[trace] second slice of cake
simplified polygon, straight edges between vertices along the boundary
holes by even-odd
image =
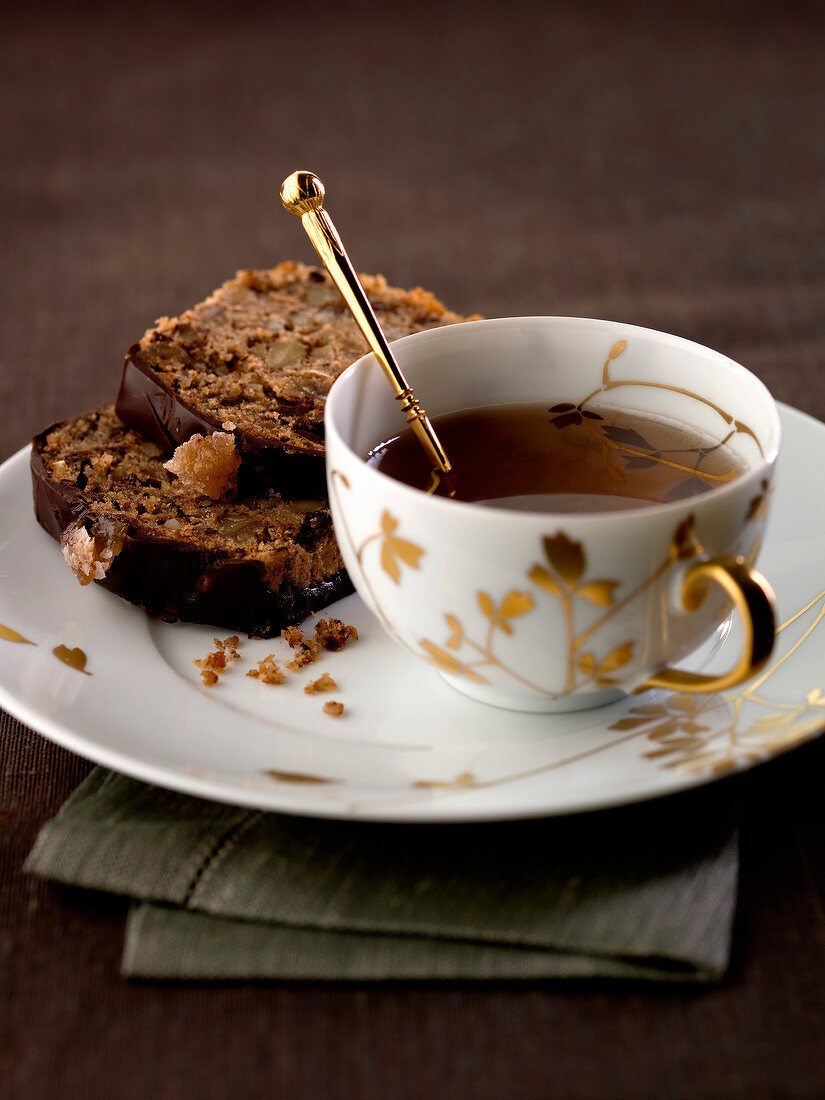
[[[298,263],[285,262],[270,271],[241,271],[201,303],[176,318],[162,318],[128,351],[116,408],[120,418],[168,453],[197,434],[206,438],[218,432],[224,452],[231,434],[240,461],[238,470],[226,484],[227,492],[250,493],[273,487],[284,497],[325,497],[323,415],[326,396],[337,376],[368,349],[327,272]],[[379,321],[390,340],[421,330],[467,320],[447,310],[432,294],[419,288],[409,291],[388,286],[383,277],[364,275],[361,279]],[[185,476],[189,458],[208,464],[210,455],[193,452],[179,460]],[[226,453],[214,456],[218,468],[229,469]]]

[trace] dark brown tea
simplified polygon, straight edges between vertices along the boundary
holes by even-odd
[[[520,404],[470,409],[432,419],[455,472],[436,491],[463,501],[534,512],[582,512],[616,510],[678,500],[705,492],[735,478],[744,468],[724,440],[713,440],[688,427],[624,411],[611,414],[610,419],[572,405]],[[424,451],[409,428],[375,446],[367,456],[368,463],[386,474],[413,487],[426,490],[431,482],[431,470]]]

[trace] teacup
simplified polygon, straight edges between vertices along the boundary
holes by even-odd
[[[561,406],[568,422],[588,413],[606,424],[613,415],[637,414],[681,424],[725,445],[736,459],[737,475],[700,495],[618,511],[536,514],[454,500],[415,489],[382,473],[364,460],[375,444],[402,431],[404,418],[373,355],[364,356],[337,379],[326,406],[327,479],[333,518],[344,561],[359,594],[391,637],[465,694],[489,704],[525,711],[566,711],[596,706],[653,685],[681,691],[717,691],[746,679],[769,658],[775,631],[771,588],[753,567],[763,538],[781,431],[778,411],[767,389],[753,374],[723,355],[681,338],[625,324],[582,318],[532,317],[475,321],[419,333],[393,342],[392,351],[431,419],[471,407],[544,401],[550,419]],[[735,667],[717,677],[672,668],[708,639],[734,605],[742,619],[743,650]]]

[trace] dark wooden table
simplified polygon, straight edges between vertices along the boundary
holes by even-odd
[[[3,253],[0,355],[0,456],[5,458],[44,425],[114,395],[124,350],[155,317],[184,309],[240,267],[312,258],[298,226],[278,206],[279,181],[296,167],[312,167],[327,183],[329,205],[361,270],[383,271],[397,285],[426,284],[456,310],[488,314],[565,313],[609,317],[677,332],[726,352],[760,374],[777,397],[825,419],[825,78],[822,13],[818,5],[732,4],[434,4],[372,9],[342,1],[336,4],[141,5],[139,15],[108,6],[40,4],[5,17],[0,47]],[[117,975],[125,905],[26,879],[20,866],[39,829],[90,767],[4,716],[0,721],[0,1095],[17,1098],[334,1097],[816,1097],[825,1095],[825,858],[825,746],[814,743],[750,775],[746,783],[742,877],[733,968],[722,987],[701,991],[595,984],[516,986],[168,986],[125,982]]]

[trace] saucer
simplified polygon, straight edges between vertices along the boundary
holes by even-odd
[[[203,686],[195,661],[214,648],[216,628],[159,622],[95,585],[81,589],[63,562],[58,545],[34,522],[26,447],[0,467],[0,511],[5,518],[0,548],[0,704],[24,723],[71,751],[130,776],[180,792],[267,811],[336,818],[409,822],[485,821],[589,811],[667,795],[761,763],[817,735],[825,725],[825,516],[812,502],[825,497],[825,426],[800,412],[781,406],[784,440],[769,530],[758,565],[775,588],[781,627],[771,661],[751,682],[729,693],[690,696],[653,690],[595,710],[555,715],[518,713],[487,706],[461,695],[391,642],[354,595],[323,611],[357,627],[359,640],[271,686],[244,674],[270,653],[285,661],[293,654],[282,639],[240,641],[240,656],[213,687]],[[738,659],[738,630],[725,624],[684,666],[716,673]],[[304,685],[328,672],[337,685],[332,695],[304,693]],[[328,698],[345,704],[339,718],[323,713]]]

